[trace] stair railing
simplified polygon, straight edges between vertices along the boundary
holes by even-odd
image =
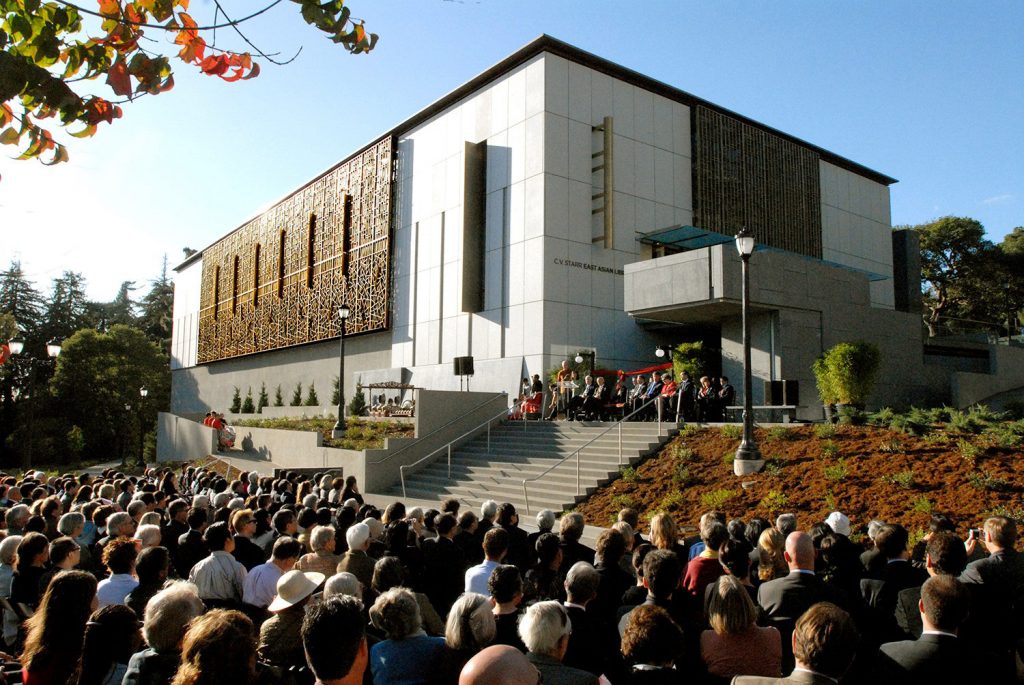
[[[538,480],[563,464],[570,459],[575,458],[576,474],[576,495],[580,494],[580,457],[582,450],[589,446],[594,442],[604,436],[610,431],[616,428],[616,426],[609,426],[589,441],[535,477],[523,480],[522,482],[526,514],[530,515],[530,511],[527,484]],[[617,463],[621,468],[622,462],[622,426],[627,420],[643,411],[659,399],[655,397],[644,403],[628,415],[617,421],[618,439],[618,456]],[[661,412],[657,411],[657,434],[660,438],[662,431],[662,419]]]
[[[407,497],[406,490],[405,473],[405,469],[415,467],[429,459],[442,450],[447,450],[447,460],[448,478],[451,479],[452,453],[452,448],[453,444],[470,435],[474,434],[486,425],[487,433],[487,446],[488,454],[490,454],[490,442],[491,426],[494,421],[500,418],[506,418],[509,410],[505,409],[500,413],[495,415],[444,445],[434,450],[412,464],[400,465],[400,475],[402,488],[403,498]]]

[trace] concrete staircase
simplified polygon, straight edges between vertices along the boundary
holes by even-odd
[[[475,510],[486,499],[513,503],[522,516],[532,515],[543,508],[561,512],[612,479],[619,471],[619,425],[614,423],[529,421],[524,427],[523,422],[509,422],[492,428],[489,452],[485,433],[452,452],[451,478],[448,477],[447,453],[441,452],[437,459],[406,475],[406,498],[436,502],[452,495]],[[678,432],[675,424],[662,423],[660,436],[657,423],[627,422],[621,424],[622,440],[622,466],[630,465],[656,450]],[[537,481],[528,483],[529,510],[524,502],[522,480],[536,477],[566,457],[571,457]],[[576,452],[580,447],[580,494],[576,490]],[[384,495],[397,498],[403,497],[401,484],[397,484]]]

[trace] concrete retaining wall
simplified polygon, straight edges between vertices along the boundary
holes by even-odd
[[[980,403],[985,403],[991,398],[1024,387],[1024,348],[1004,345],[989,346],[991,362],[991,374],[957,372],[952,375],[952,393],[955,406],[963,408]]]
[[[208,456],[216,450],[217,442],[217,431],[192,420],[164,412],[159,412],[157,423],[157,462],[175,462],[188,461]]]

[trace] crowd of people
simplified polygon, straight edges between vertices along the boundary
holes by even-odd
[[[545,420],[552,421],[561,416],[566,420],[606,421],[613,417],[628,417],[633,420],[674,420],[708,422],[725,421],[726,409],[735,405],[736,393],[728,378],[702,376],[696,384],[685,370],[676,381],[668,371],[657,370],[648,375],[642,373],[631,375],[618,370],[613,384],[609,379],[611,375],[586,374],[582,381],[566,360],[548,387],[545,406],[544,385],[538,374],[522,380],[519,394],[509,412],[510,418],[517,420],[542,415]]]
[[[1011,683],[1018,678],[1024,629],[1024,557],[1016,551],[1017,529],[1014,520],[993,516],[961,539],[948,517],[934,516],[926,538],[909,550],[907,530],[896,524],[870,521],[861,545],[847,517],[835,511],[823,522],[801,521],[793,514],[742,521],[711,510],[699,519],[699,535],[684,537],[669,514],[654,514],[643,537],[638,512],[625,508],[590,548],[584,543],[585,521],[580,513],[539,512],[536,532],[525,531],[513,504],[487,501],[475,512],[448,498],[431,509],[365,501],[355,480],[330,474],[265,476],[250,471],[230,481],[210,470],[156,468],[137,478],[120,474],[4,477],[0,483],[0,594],[3,613],[3,676],[9,683],[98,685],[303,684],[446,685],[635,685],[670,683]]]

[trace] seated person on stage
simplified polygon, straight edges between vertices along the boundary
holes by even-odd
[[[703,375],[700,380],[701,386],[697,392],[696,398],[697,412],[697,421],[705,422],[714,420],[715,413],[716,413],[717,397],[709,377]]]
[[[592,375],[588,374],[585,378],[585,383],[583,389],[579,395],[570,398],[567,407],[567,419],[570,421],[574,420],[579,412],[584,411],[587,401],[591,399],[596,389]]]
[[[656,416],[660,416],[664,420],[668,420],[676,415],[676,394],[678,387],[676,383],[670,375],[666,374],[661,392],[656,399]]]
[[[604,378],[599,376],[596,380],[596,384],[592,386],[592,390],[590,394],[584,398],[582,405],[582,410],[588,419],[603,419],[605,412],[605,405],[609,396],[609,389]]]
[[[638,375],[634,378],[634,382],[628,396],[628,410],[630,414],[637,409],[641,404],[642,398],[646,392],[647,385],[646,378],[642,375]]]

